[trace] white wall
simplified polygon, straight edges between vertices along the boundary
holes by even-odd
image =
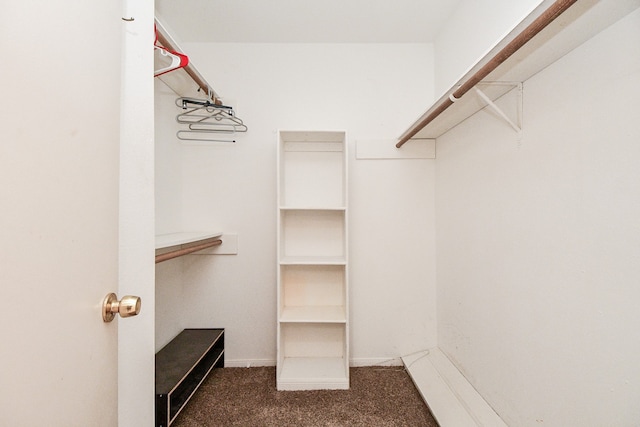
[[[196,65],[249,127],[249,133],[236,135],[237,143],[206,146],[180,146],[179,169],[168,173],[179,176],[181,188],[171,190],[180,201],[181,212],[170,206],[170,218],[162,218],[163,212],[157,211],[159,229],[173,222],[190,229],[214,228],[239,233],[239,255],[189,256],[183,262],[170,265],[158,277],[158,283],[171,282],[177,269],[183,277],[182,291],[157,289],[158,317],[163,316],[172,296],[181,295],[183,315],[180,325],[158,319],[170,329],[182,327],[227,327],[227,364],[274,363],[276,347],[276,129],[343,129],[348,132],[350,155],[351,340],[354,364],[371,364],[435,345],[434,196],[434,160],[355,160],[355,139],[395,138],[433,98],[433,54],[431,45],[321,44],[184,44],[184,49]],[[170,130],[163,136],[157,133],[158,144],[177,144]],[[167,189],[157,188],[157,201],[165,206],[172,196],[162,195]],[[159,152],[170,153],[175,147],[157,151],[159,163],[168,164]],[[159,120],[175,121],[173,115]]]
[[[159,79],[155,79],[155,210],[155,234],[164,234],[182,230],[182,178],[181,147],[177,142],[175,135],[177,128],[175,117],[177,113],[174,103],[177,95]],[[184,258],[180,257],[160,263],[155,265],[155,275],[156,279],[155,294],[156,313],[155,318],[155,350],[159,350],[185,328],[183,311],[182,296]]]
[[[435,95],[439,97],[455,84],[459,79],[520,22],[544,0],[461,0],[456,9],[436,38],[435,47]]]
[[[568,426],[637,425],[640,415],[640,341],[638,337],[640,284],[640,127],[637,119],[640,108],[640,47],[629,40],[640,40],[640,14],[638,10],[532,78],[524,86],[524,135],[520,145],[511,129],[484,110],[437,140],[437,232],[438,344],[508,424],[520,426]]]

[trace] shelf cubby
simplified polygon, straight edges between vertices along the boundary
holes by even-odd
[[[299,265],[280,265],[281,278],[280,291],[281,313],[280,322],[315,322],[319,321],[334,322],[346,322],[346,296],[345,265]]]
[[[281,214],[281,258],[294,257],[345,257],[345,210],[326,210],[314,209],[312,210],[284,210]]]
[[[280,147],[280,180],[279,185],[281,206],[305,207],[321,206],[328,207],[344,207],[346,198],[345,184],[346,174],[344,132],[281,132]]]
[[[321,323],[286,323],[281,326],[280,346],[281,350],[279,361],[280,370],[278,379],[282,389],[291,390],[320,389],[349,389],[349,376],[347,358],[347,333],[345,324]]]

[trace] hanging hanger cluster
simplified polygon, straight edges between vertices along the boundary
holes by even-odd
[[[214,103],[209,100],[203,100],[183,97],[176,99],[176,105],[184,111],[176,116],[176,120],[179,124],[186,125],[186,128],[180,130],[175,134],[179,140],[210,142],[231,142],[235,143],[235,140],[225,139],[220,139],[220,134],[227,134],[227,135],[246,132],[248,129],[241,119],[236,115],[232,107],[221,104]]]
[[[158,58],[161,64],[160,68],[154,69],[154,78],[164,74],[187,66],[189,62],[188,56],[174,50],[169,49],[161,45],[158,41],[158,32],[156,27],[155,30],[154,52],[161,54]],[[171,62],[166,64],[167,60]]]

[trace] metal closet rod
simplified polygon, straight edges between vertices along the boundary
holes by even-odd
[[[181,97],[176,100],[176,106],[180,107],[185,109],[193,105],[196,105],[202,107],[213,107],[215,108],[229,111],[232,115],[233,111],[233,107],[217,103],[207,100],[203,100]]]
[[[397,149],[401,147],[421,130],[425,127],[454,103],[454,101],[460,98],[517,51],[578,0],[558,0],[549,7],[537,18],[485,64],[485,65],[466,81],[428,115],[415,124],[411,129],[401,136],[396,145]]]
[[[222,104],[222,102],[217,96],[215,92],[204,80],[200,75],[193,67],[190,62],[184,67],[185,71],[192,79],[204,93],[205,95],[210,96],[214,104]],[[161,45],[170,50],[175,51],[179,51],[178,47],[173,44],[161,31],[158,31],[157,34],[158,41]]]

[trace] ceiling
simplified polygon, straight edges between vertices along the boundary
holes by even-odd
[[[432,42],[461,0],[164,0],[156,0],[157,15],[175,32],[178,39],[184,42],[293,43],[419,43]]]

